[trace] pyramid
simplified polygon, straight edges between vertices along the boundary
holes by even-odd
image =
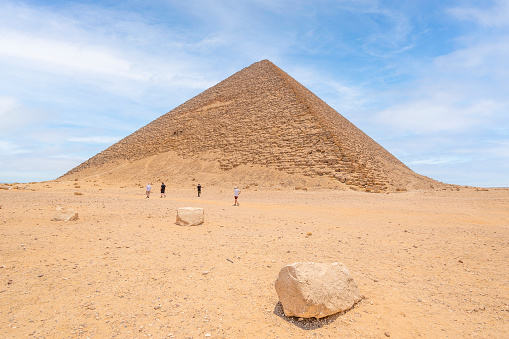
[[[169,152],[183,159],[199,159],[212,154],[222,171],[229,171],[239,166],[257,166],[286,173],[311,177],[325,177],[356,189],[374,192],[429,187],[438,182],[417,174],[310,91],[270,61],[264,60],[245,68],[165,114],[66,173],[62,178],[78,175],[85,170],[89,174],[99,170],[108,164],[129,164],[148,157]]]

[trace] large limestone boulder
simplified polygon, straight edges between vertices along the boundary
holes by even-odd
[[[176,223],[177,225],[192,226],[203,224],[204,220],[204,208],[186,207],[183,208],[178,208],[177,212]]]
[[[56,213],[51,219],[51,221],[75,221],[79,219],[78,214],[75,210],[71,209],[65,209],[61,207],[57,207],[56,209]]]
[[[360,293],[356,284],[346,267],[340,263],[328,263],[298,262],[282,268],[275,283],[275,288],[286,316],[294,316],[306,318],[321,318],[332,314],[350,309],[356,303],[360,301],[363,297]]]

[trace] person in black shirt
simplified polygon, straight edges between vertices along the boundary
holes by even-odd
[[[198,196],[199,198],[201,194],[201,188],[202,188],[201,184],[198,184],[197,188]]]
[[[165,186],[164,182],[162,182],[161,187],[161,198],[163,198],[163,196],[166,197],[165,191],[166,185]]]

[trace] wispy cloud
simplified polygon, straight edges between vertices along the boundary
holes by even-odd
[[[440,165],[449,164],[447,165],[454,164],[463,164],[472,161],[472,159],[461,157],[446,157],[442,158],[434,158],[428,159],[414,160],[409,162],[409,165]]]
[[[36,37],[29,35],[12,32],[3,32],[7,34],[0,36],[0,56],[11,58],[11,63],[16,64],[22,63],[37,68],[42,68],[57,74],[62,73],[66,74],[70,72],[75,72],[87,74],[97,74],[103,76],[114,76],[128,78],[145,81],[149,78],[149,74],[144,74],[133,69],[132,63],[120,57],[115,57],[113,51],[108,51],[105,47],[91,45],[85,46],[75,43]]]
[[[67,141],[72,142],[86,143],[97,144],[112,144],[120,140],[121,138],[112,137],[98,136],[95,136],[91,137],[72,137],[67,139]]]
[[[424,98],[413,98],[413,100],[402,104],[397,104],[380,112],[376,117],[376,121],[381,124],[388,125],[393,129],[399,129],[403,131],[411,131],[415,133],[444,132],[470,132],[475,129],[480,125],[485,125],[491,121],[491,124],[496,124],[497,118],[492,116],[494,111],[497,111],[502,108],[500,104],[493,100],[488,100],[480,98],[468,104],[464,102],[473,99],[462,97],[452,97],[442,92],[435,92]]]
[[[3,136],[22,133],[26,126],[40,123],[51,116],[51,114],[42,110],[25,106],[20,99],[12,96],[0,96],[0,138]]]
[[[507,18],[509,17],[509,2],[506,0],[494,0],[492,2],[493,6],[485,7],[481,8],[467,5],[454,7],[448,11],[459,19],[472,21],[482,26],[489,27],[509,27],[509,22]]]
[[[10,155],[16,155],[28,153],[30,152],[19,145],[13,143],[9,141],[4,141],[0,140],[0,154],[1,156]]]

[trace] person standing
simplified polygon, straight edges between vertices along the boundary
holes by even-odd
[[[151,191],[151,186],[149,182],[146,187],[146,198],[149,198]]]
[[[161,191],[160,189],[161,193],[161,198],[163,198],[163,196],[166,197],[165,190],[166,186],[163,181],[161,185]]]
[[[202,196],[201,195],[201,191],[202,187],[201,184],[198,184],[197,189],[198,197]]]
[[[241,192],[235,185],[234,190],[234,197],[235,199],[234,206],[239,206],[238,199],[239,196]]]

